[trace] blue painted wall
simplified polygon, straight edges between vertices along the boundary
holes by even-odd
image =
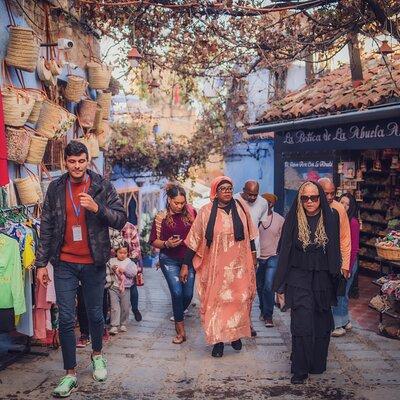
[[[253,142],[241,143],[233,148],[229,155],[225,157],[225,164],[224,168],[225,174],[233,179],[236,192],[241,191],[246,181],[251,179],[256,180],[260,183],[260,193],[269,192],[273,192],[274,188],[274,144],[273,140],[261,140]]]

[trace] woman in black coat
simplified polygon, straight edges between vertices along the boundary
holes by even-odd
[[[337,212],[331,209],[322,188],[316,183],[308,181],[301,185],[295,200],[288,214],[283,227],[280,246],[286,250],[280,253],[277,270],[274,281],[274,290],[285,295],[285,309],[291,309],[291,327],[292,341],[291,368],[293,375],[291,380],[292,384],[301,384],[308,378],[308,374],[320,374],[325,371],[331,332],[334,326],[331,306],[336,305],[336,294],[340,271],[339,220]]]

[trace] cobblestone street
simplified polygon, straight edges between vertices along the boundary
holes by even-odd
[[[105,345],[105,352],[109,366],[109,378],[105,384],[95,383],[92,379],[89,364],[90,349],[78,350],[79,362],[79,388],[70,399],[256,399],[265,398],[288,399],[380,399],[389,400],[398,398],[400,382],[400,343],[380,336],[356,326],[352,332],[344,337],[333,339],[331,343],[328,372],[321,376],[312,376],[305,386],[294,386],[290,384],[289,354],[290,350],[289,313],[276,313],[276,328],[266,329],[258,319],[257,302],[253,310],[253,321],[258,334],[257,338],[246,340],[242,352],[236,353],[230,346],[226,346],[224,357],[220,359],[213,359],[210,354],[211,348],[206,346],[195,307],[191,308],[187,321],[188,342],[180,346],[172,345],[171,340],[175,327],[169,319],[171,312],[169,294],[161,272],[145,270],[146,285],[139,291],[143,321],[139,324],[132,319],[127,333],[118,335]],[[0,399],[51,399],[51,392],[62,373],[61,366],[61,351],[52,351],[48,358],[35,358],[29,357],[0,373]]]

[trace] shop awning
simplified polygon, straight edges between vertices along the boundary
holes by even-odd
[[[312,129],[331,126],[349,124],[362,121],[365,122],[396,117],[396,118],[400,118],[400,103],[396,103],[394,104],[375,107],[361,111],[356,111],[324,116],[317,116],[308,118],[298,119],[280,122],[274,122],[252,126],[247,130],[248,134],[259,134],[273,131],[279,134],[287,131],[301,129]]]

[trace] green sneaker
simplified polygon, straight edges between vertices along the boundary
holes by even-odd
[[[92,356],[93,377],[96,381],[102,382],[106,380],[107,378],[107,371],[106,366],[107,368],[107,362],[103,355],[99,355],[95,356]]]
[[[61,379],[59,384],[58,385],[54,390],[52,393],[54,397],[63,398],[70,396],[70,395],[77,387],[77,380],[76,376],[72,375],[66,375]]]

